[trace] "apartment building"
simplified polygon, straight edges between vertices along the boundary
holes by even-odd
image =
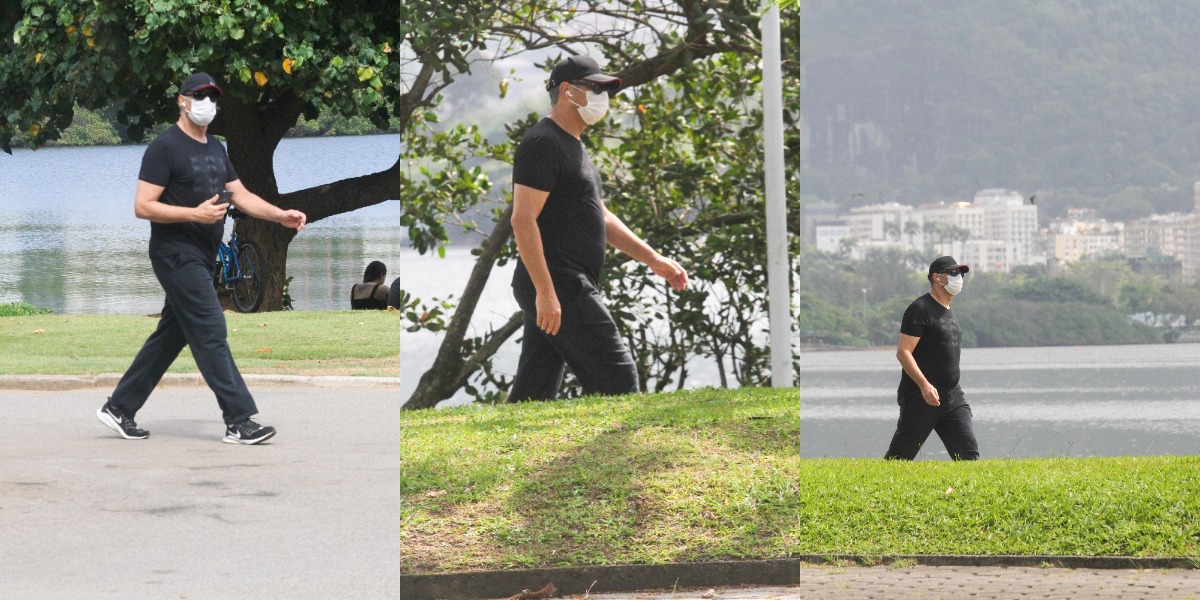
[[[1125,243],[1125,224],[1121,222],[1110,222],[1099,217],[1094,209],[1085,209],[1073,208],[1068,210],[1065,218],[1052,221],[1046,232],[1049,250],[1054,259],[1060,264],[1074,263],[1084,258],[1109,255],[1123,252]]]

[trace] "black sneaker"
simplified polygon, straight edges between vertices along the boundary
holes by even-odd
[[[125,415],[115,408],[106,403],[96,414],[99,421],[115,431],[125,439],[144,439],[148,437],[150,433],[145,430],[138,428],[134,420],[130,417]]]
[[[223,441],[227,443],[246,444],[256,444],[264,441],[274,436],[277,433],[274,427],[265,427],[260,425],[249,419],[227,426],[227,431]]]

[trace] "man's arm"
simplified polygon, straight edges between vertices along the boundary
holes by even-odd
[[[296,210],[285,210],[271,204],[247,189],[239,179],[225,184],[225,188],[233,192],[232,201],[237,208],[252,217],[277,223],[286,227],[301,230],[307,222],[306,214]]]
[[[667,280],[674,290],[681,290],[686,287],[688,280],[687,273],[675,260],[664,257],[654,250],[627,227],[619,217],[604,207],[604,215],[607,241],[613,247],[641,263],[647,265],[653,272]]]
[[[918,386],[926,403],[932,406],[940,406],[940,396],[937,390],[926,378],[917,364],[913,354],[920,338],[901,333],[897,349],[896,356],[904,371]]]
[[[168,205],[159,201],[165,188],[139,179],[135,193],[135,217],[153,222],[165,224],[191,222],[210,224],[217,222],[225,216],[227,209],[225,205],[216,204],[217,195],[195,207],[187,207]]]
[[[556,335],[560,329],[562,313],[545,258],[537,219],[544,206],[550,192],[537,189],[514,183],[512,225],[519,255],[529,274],[536,291],[537,326],[550,335]]]

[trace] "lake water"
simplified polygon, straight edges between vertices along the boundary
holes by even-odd
[[[67,314],[147,314],[161,311],[163,297],[147,258],[149,224],[133,216],[133,195],[144,146],[118,146],[114,147],[48,148],[36,151],[17,149],[12,156],[0,154],[0,291],[0,303],[23,301]],[[307,226],[290,244],[287,272],[294,277],[290,290],[296,310],[347,309],[349,285],[360,280],[367,262],[381,259],[394,274],[403,242],[399,226],[399,201],[388,202],[322,220]],[[284,139],[275,154],[276,175],[281,193],[383,170],[395,163],[400,144],[398,135]]]
[[[962,386],[974,415],[974,424],[984,458],[1019,457],[1147,455],[1196,455],[1200,450],[1200,344],[967,349],[962,352]],[[881,457],[888,447],[898,415],[895,393],[901,371],[893,349],[865,351],[807,352],[801,355],[801,454],[805,457]],[[921,453],[921,458],[949,459],[937,435],[932,433]]]

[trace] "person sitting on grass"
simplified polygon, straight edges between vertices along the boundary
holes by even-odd
[[[396,277],[390,285],[388,293],[387,305],[389,309],[393,309],[400,310],[400,278]]]
[[[351,308],[355,310],[369,309],[382,310],[387,308],[387,304],[389,289],[385,282],[387,271],[383,262],[373,260],[365,269],[362,283],[353,284],[351,292]]]

